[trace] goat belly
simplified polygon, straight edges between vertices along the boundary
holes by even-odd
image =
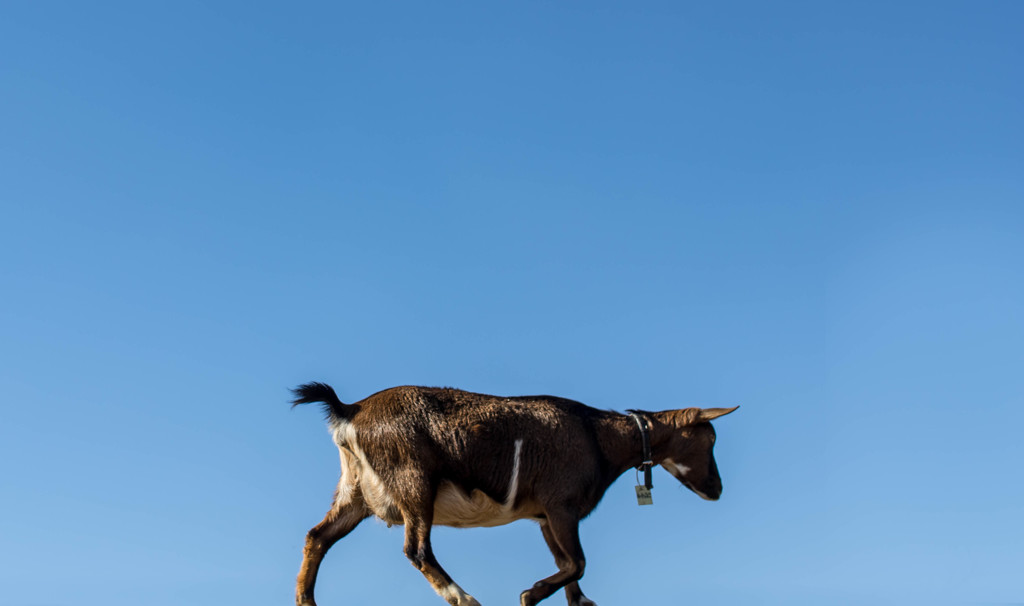
[[[528,513],[515,509],[509,504],[502,504],[489,497],[480,490],[474,490],[468,495],[451,482],[443,482],[438,491],[434,507],[433,524],[457,527],[489,527],[507,524],[519,519],[534,518]]]

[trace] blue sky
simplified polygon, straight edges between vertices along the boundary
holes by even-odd
[[[32,605],[290,603],[304,532],[322,518],[337,478],[337,456],[318,413],[287,408],[288,388],[309,380],[329,381],[348,402],[395,384],[449,385],[503,395],[550,393],[611,409],[742,405],[717,423],[724,498],[707,504],[656,471],[653,507],[637,508],[627,473],[581,529],[589,566],[582,587],[602,606],[643,602],[723,604],[1007,604],[1024,602],[1018,574],[1024,558],[1021,426],[1024,422],[1024,144],[1021,3],[661,3],[358,3],[8,3],[0,20],[0,379],[4,405],[0,433],[0,582],[6,602]],[[514,603],[519,592],[555,569],[536,527],[523,522],[496,529],[435,531],[435,552],[454,578],[485,604]],[[401,554],[402,530],[368,520],[327,555],[318,589],[319,604],[443,604]]]

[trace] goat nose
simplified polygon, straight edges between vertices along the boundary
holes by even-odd
[[[710,501],[715,501],[719,500],[722,491],[720,486],[713,486],[708,488],[706,492],[701,492],[697,493],[705,500]]]

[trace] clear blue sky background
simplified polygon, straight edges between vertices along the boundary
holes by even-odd
[[[449,385],[502,395],[552,393],[608,409],[743,405],[718,423],[724,498],[707,504],[657,471],[654,507],[637,508],[629,475],[617,482],[582,530],[589,566],[582,587],[602,606],[637,604],[1004,604],[1024,602],[1024,533],[1024,373],[1024,4],[1014,2],[800,3],[411,3],[9,2],[0,15],[0,387],[0,603],[36,606],[290,604],[305,531],[322,518],[338,475],[337,457],[317,410],[289,410],[287,388],[308,380],[328,381],[350,402],[394,384]],[[498,529],[435,532],[436,553],[452,575],[485,604],[506,604],[555,567],[534,524],[523,522]],[[401,553],[402,530],[368,520],[327,556],[319,588],[320,604],[442,604]]]

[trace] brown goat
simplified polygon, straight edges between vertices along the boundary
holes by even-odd
[[[537,520],[559,570],[520,594],[520,606],[532,606],[564,587],[570,606],[594,606],[577,585],[586,565],[577,530],[580,520],[590,514],[613,481],[627,470],[644,464],[643,443],[649,438],[650,461],[661,466],[703,499],[717,500],[723,488],[713,454],[715,432],[709,421],[735,410],[690,408],[657,412],[634,411],[633,416],[595,409],[575,401],[551,396],[499,397],[452,389],[405,386],[381,391],[355,404],[343,404],[329,385],[311,382],[295,389],[294,405],[321,402],[341,458],[341,477],[330,512],[308,533],[296,590],[297,606],[315,606],[314,589],[318,568],[327,550],[371,514],[390,524],[405,524],[405,554],[443,598],[454,606],[479,606],[478,602],[454,582],[435,559],[429,540],[433,524],[461,527],[497,526],[521,519]],[[648,437],[640,428],[649,427]]]

